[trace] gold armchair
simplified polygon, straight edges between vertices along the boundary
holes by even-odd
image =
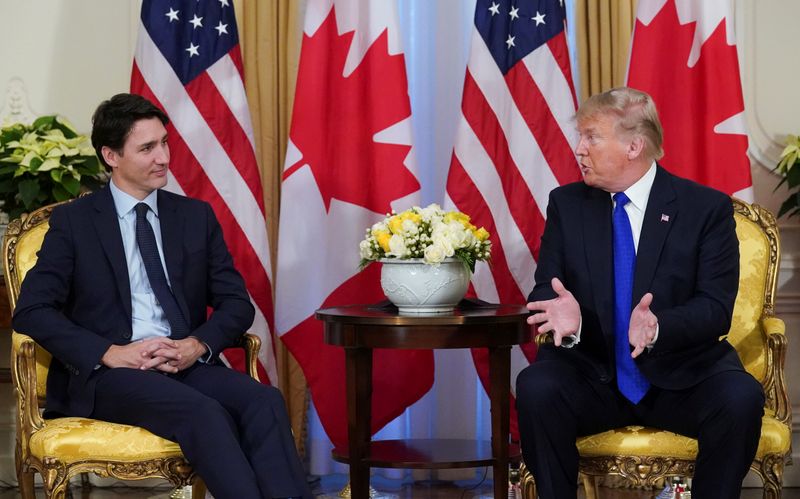
[[[789,462],[791,453],[791,411],[785,383],[784,366],[787,344],[784,321],[774,316],[776,285],[780,254],[779,235],[774,215],[759,206],[733,199],[737,234],[740,244],[740,283],[728,340],[736,349],[746,370],[762,383],[766,397],[765,413],[757,453],[751,468],[763,481],[763,498],[781,498],[783,466]],[[577,439],[580,458],[580,468],[588,499],[598,498],[597,476],[616,475],[635,485],[653,486],[667,476],[693,476],[697,447],[697,440],[666,431],[638,426],[630,426]],[[523,464],[521,483],[526,499],[535,499],[536,495],[533,478]],[[537,340],[548,341],[543,334]]]
[[[41,414],[45,398],[47,374],[51,356],[26,335],[14,332],[12,340],[12,378],[17,402],[15,463],[21,494],[24,499],[34,499],[34,472],[40,473],[43,479],[46,497],[64,498],[70,478],[80,473],[91,472],[104,477],[112,477],[123,480],[137,480],[149,478],[165,478],[176,486],[184,486],[194,483],[196,497],[203,497],[204,486],[182,454],[178,444],[159,437],[141,428],[85,418],[69,417],[45,420]],[[22,282],[26,273],[36,262],[38,250],[49,227],[49,217],[55,204],[37,210],[11,222],[8,227],[3,246],[3,262],[11,308],[15,307]],[[246,349],[248,373],[257,380],[256,362],[261,340],[254,335],[246,334],[241,346]]]

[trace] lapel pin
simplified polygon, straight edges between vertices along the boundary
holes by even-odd
[[[670,217],[668,216],[670,215],[662,214],[661,213],[661,217],[660,221],[663,222],[669,222]]]

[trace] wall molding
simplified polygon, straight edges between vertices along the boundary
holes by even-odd
[[[24,123],[32,123],[36,115],[31,108],[29,102],[27,88],[23,80],[18,77],[14,77],[9,80],[3,102],[2,107],[0,107],[0,124],[21,122]]]

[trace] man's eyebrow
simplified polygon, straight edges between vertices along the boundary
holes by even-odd
[[[153,146],[157,143],[165,141],[168,137],[168,134],[164,134],[161,139],[148,141],[148,142],[140,144],[137,149],[142,149],[147,147],[149,146]]]

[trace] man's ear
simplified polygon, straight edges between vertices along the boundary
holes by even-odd
[[[102,146],[100,153],[105,162],[112,168],[116,167],[118,162],[119,153],[107,146]]]
[[[639,135],[635,135],[630,141],[627,149],[627,155],[629,160],[633,160],[642,156],[645,146],[645,142],[643,137]]]

